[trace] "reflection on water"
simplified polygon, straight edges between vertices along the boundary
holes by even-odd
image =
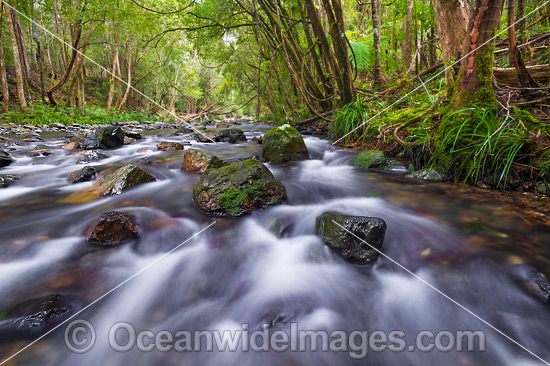
[[[522,283],[530,276],[530,265],[544,272],[547,262],[548,226],[524,220],[526,213],[499,201],[474,200],[443,185],[425,185],[405,181],[401,176],[357,171],[347,165],[353,153],[332,149],[327,141],[308,137],[306,141],[313,160],[284,165],[267,164],[288,189],[289,204],[271,208],[240,219],[220,218],[214,226],[78,316],[91,322],[99,335],[94,349],[83,355],[72,354],[64,345],[62,332],[55,332],[16,358],[16,364],[35,365],[335,365],[358,364],[387,365],[537,365],[528,354],[449,301],[381,256],[374,266],[360,267],[348,264],[329,250],[314,234],[315,217],[327,211],[384,218],[388,226],[383,252],[543,357],[550,357],[548,346],[550,314],[546,305],[526,291]],[[198,177],[179,170],[183,153],[160,153],[154,148],[159,141],[170,141],[166,136],[156,135],[109,153],[109,158],[95,165],[118,165],[149,156],[160,161],[146,168],[160,180],[115,196],[86,203],[72,203],[64,200],[77,189],[67,185],[66,177],[81,166],[76,163],[80,155],[58,150],[49,157],[25,158],[24,147],[14,153],[17,162],[4,171],[24,176],[14,187],[0,191],[0,233],[2,249],[0,253],[0,294],[3,298],[0,311],[26,299],[57,293],[75,296],[84,304],[90,303],[155,260],[213,221],[193,207],[191,188]],[[288,330],[293,321],[303,330],[363,330],[404,331],[411,342],[420,330],[483,330],[487,336],[487,351],[475,353],[371,352],[364,361],[353,361],[346,352],[238,353],[113,352],[106,341],[111,325],[121,321],[131,322],[137,330],[231,330],[247,323],[252,331],[267,323],[274,329]],[[136,216],[142,236],[139,242],[110,249],[96,248],[86,243],[83,234],[88,225],[104,211],[116,209]],[[223,144],[194,144],[227,159],[239,159],[261,154],[261,146],[251,143],[240,145]],[[24,341],[0,345],[0,354],[6,356],[25,345]],[[261,136],[261,131],[248,129],[248,137]]]

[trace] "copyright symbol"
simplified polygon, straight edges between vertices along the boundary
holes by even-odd
[[[96,341],[96,333],[94,328],[91,323],[85,320],[73,320],[66,328],[64,337],[66,346],[73,352],[78,354],[82,354],[90,351],[93,347]]]

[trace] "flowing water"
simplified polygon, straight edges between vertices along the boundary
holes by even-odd
[[[211,218],[202,214],[192,203],[192,187],[199,176],[179,170],[183,153],[157,152],[155,146],[160,141],[180,141],[183,137],[167,132],[148,135],[138,143],[107,152],[110,158],[90,165],[120,165],[147,157],[161,161],[145,168],[159,179],[116,196],[84,202],[74,193],[87,187],[92,183],[67,184],[67,175],[83,166],[76,163],[78,153],[61,150],[62,138],[50,137],[45,143],[56,148],[50,156],[29,156],[29,144],[17,147],[14,164],[2,169],[2,174],[19,174],[23,178],[11,187],[0,190],[0,313],[25,300],[52,294],[68,295],[81,309],[153,262],[158,262],[75,317],[88,320],[94,327],[98,338],[93,348],[85,354],[74,354],[64,345],[64,325],[10,361],[13,365],[339,365],[354,364],[383,365],[537,365],[542,363],[464,310],[382,256],[374,265],[362,267],[347,263],[325,246],[314,234],[315,218],[326,211],[384,218],[388,227],[383,252],[546,360],[550,360],[550,313],[547,304],[528,292],[524,283],[529,282],[534,267],[543,272],[547,269],[550,231],[543,221],[533,222],[513,204],[476,196],[444,184],[424,184],[405,180],[401,171],[386,173],[360,172],[347,165],[354,152],[335,149],[325,140],[307,136],[306,140],[312,159],[293,164],[267,166],[288,190],[289,202],[242,218]],[[408,344],[413,344],[418,331],[485,331],[486,352],[389,352],[369,352],[365,359],[355,361],[348,352],[319,352],[308,347],[305,352],[206,352],[141,352],[135,348],[127,352],[115,352],[108,343],[109,329],[117,322],[130,322],[137,331],[242,330],[245,323],[251,333],[269,323],[270,331],[289,330],[293,322],[302,330],[351,331],[404,331]],[[141,240],[110,249],[100,248],[87,243],[83,232],[102,212],[115,209],[135,216],[140,227]],[[192,143],[225,159],[234,160],[261,154],[261,146],[252,143],[240,145]],[[0,343],[1,360],[30,343],[27,339]],[[161,260],[163,255],[215,221],[211,227]],[[247,137],[260,136],[266,129],[251,127],[246,130]]]

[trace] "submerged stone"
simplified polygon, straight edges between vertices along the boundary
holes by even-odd
[[[434,169],[428,168],[430,169],[425,169],[417,171],[412,172],[412,173],[405,176],[407,178],[413,179],[417,179],[429,181],[439,182],[443,181],[443,176],[438,172]]]
[[[20,177],[16,175],[10,174],[6,174],[4,175],[0,175],[0,188],[6,188],[10,185],[16,181],[20,179]]]
[[[184,149],[184,145],[180,143],[174,142],[159,142],[161,143],[157,144],[157,149],[163,151],[179,151]]]
[[[384,220],[374,217],[351,216],[333,212],[327,212],[317,218],[315,227],[316,233],[323,241],[328,246],[348,262],[363,265],[372,263],[378,258],[379,254],[373,247],[380,250],[384,241],[386,229],[386,224]],[[364,243],[364,241],[370,244],[370,245]]]
[[[265,134],[262,139],[263,157],[270,162],[281,163],[285,162],[309,159],[309,152],[301,135],[296,129],[288,124],[278,127],[272,129]]]
[[[233,164],[217,169],[208,169],[195,185],[193,192],[193,198],[198,207],[206,214],[212,216],[241,216],[255,210],[282,203],[287,200],[287,192],[283,184],[274,177],[267,167],[259,161],[254,159],[249,159],[242,162]]]
[[[89,151],[85,151],[82,155],[77,161],[78,164],[86,164],[91,162],[100,161],[100,160],[108,158],[108,156],[99,150],[87,150]]]

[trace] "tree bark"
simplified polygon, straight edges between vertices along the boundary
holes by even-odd
[[[494,37],[500,23],[504,0],[475,0],[475,6],[469,26],[468,47],[468,53],[462,63],[460,71],[460,77],[457,83],[454,99],[456,107],[475,105],[478,107],[484,107],[494,109],[498,109],[498,103],[495,96],[493,88],[493,72],[494,52],[495,42]]]
[[[525,19],[522,19],[525,17],[526,5],[526,0],[518,0],[518,9],[516,19],[518,27],[518,35],[519,43],[525,43],[526,41],[526,23]]]
[[[515,34],[515,0],[508,0],[507,8],[508,28],[508,45],[510,66],[516,69],[516,70],[521,86],[525,88],[533,88],[537,86],[536,82],[530,75],[528,70],[525,65],[521,52],[518,47]]]
[[[6,7],[6,18],[11,41],[14,58],[15,67],[16,73],[17,93],[20,104],[22,109],[26,109],[28,106],[25,97],[25,92],[23,70],[22,63],[19,51],[19,46],[18,46],[15,28],[13,23],[13,19],[12,15],[13,11],[8,4]]]
[[[441,45],[443,62],[449,65],[462,58],[466,49],[468,41],[468,27],[470,16],[470,8],[469,3],[465,0],[432,0],[436,20],[437,32],[438,30]],[[447,86],[447,91],[452,92],[458,72],[460,68],[460,62],[453,67],[446,70],[445,75]]]
[[[117,41],[117,39],[115,36],[115,46],[113,59],[113,63],[111,75],[109,91],[106,108],[106,115],[109,116],[112,104],[113,103],[114,91],[116,80],[115,76],[116,74],[118,58],[118,46],[116,45]]]
[[[405,38],[403,50],[403,62],[404,68],[408,67],[411,61],[412,55],[412,33],[413,11],[413,0],[407,0],[406,16],[405,21]]]
[[[380,50],[380,30],[381,32],[380,23],[380,19],[378,13],[378,0],[371,0],[372,11],[373,31],[374,32],[373,37],[374,54],[375,58],[374,63],[374,85],[381,85],[383,80],[383,76],[382,72]]]
[[[129,93],[131,89],[132,77],[132,56],[131,49],[129,46],[128,50],[127,73],[127,86],[125,92],[120,101],[116,106],[116,110],[121,110],[126,103]]]
[[[7,80],[7,76],[4,57],[2,36],[3,22],[4,7],[4,3],[2,1],[0,11],[0,76],[2,87],[2,92],[4,105],[4,109],[5,113],[9,113],[9,99],[10,101],[9,90]]]

